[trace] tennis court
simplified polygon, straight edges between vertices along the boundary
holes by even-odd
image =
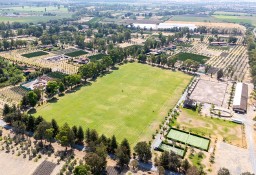
[[[168,152],[172,151],[178,155],[182,157],[184,157],[185,153],[185,150],[180,148],[179,148],[166,144],[163,143],[158,147],[164,151],[168,151]]]
[[[202,150],[208,151],[208,146],[209,148],[210,141],[209,139],[194,135],[195,134],[190,134],[190,133],[175,129],[171,129],[168,134],[167,137],[169,139],[177,141],[188,145],[193,146],[197,148],[204,149]]]

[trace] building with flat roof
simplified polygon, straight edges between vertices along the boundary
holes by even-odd
[[[236,87],[235,94],[233,101],[233,110],[238,113],[246,113],[247,111],[248,92],[248,85],[243,83],[237,83]]]

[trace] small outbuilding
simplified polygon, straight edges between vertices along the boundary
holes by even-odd
[[[227,46],[227,43],[225,42],[211,42],[210,45],[213,46]]]
[[[246,113],[247,111],[248,94],[248,85],[244,83],[237,83],[236,87],[235,94],[233,101],[233,111],[237,112],[238,113]]]
[[[191,109],[195,110],[197,108],[197,104],[195,100],[194,102],[194,100],[190,99],[187,98],[184,102],[183,104],[183,108]]]

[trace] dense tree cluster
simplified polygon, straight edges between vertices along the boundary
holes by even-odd
[[[252,80],[254,85],[256,85],[256,46],[255,37],[253,32],[253,28],[249,27],[247,27],[246,35],[245,39],[245,43],[247,44],[249,59],[249,63],[251,70]]]
[[[91,172],[93,174],[101,174],[105,170],[106,166],[106,159],[108,154],[114,154],[118,161],[118,165],[122,168],[127,167],[130,161],[131,155],[131,150],[130,145],[127,139],[124,139],[119,145],[115,136],[110,137],[112,138],[107,138],[103,133],[100,137],[96,130],[92,129],[87,129],[85,133],[80,125],[79,127],[76,126],[70,127],[66,122],[60,127],[54,119],[50,122],[46,121],[43,117],[40,116],[36,118],[34,116],[21,113],[20,109],[15,106],[10,106],[6,104],[4,107],[3,112],[4,120],[13,127],[14,132],[24,135],[27,132],[32,132],[35,139],[40,140],[42,145],[44,145],[43,139],[50,144],[57,140],[62,146],[66,147],[66,152],[68,147],[72,147],[76,144],[84,144],[84,142],[87,144],[88,152],[85,157],[85,161],[87,165],[82,165],[86,167],[79,167],[74,170],[77,174],[81,171]],[[35,92],[32,91],[28,94],[31,94],[31,104],[37,96]],[[30,98],[30,95],[27,96]]]
[[[23,78],[23,74],[21,70],[16,64],[6,61],[2,58],[0,58],[0,86],[12,85],[16,85],[17,83],[21,82]]]

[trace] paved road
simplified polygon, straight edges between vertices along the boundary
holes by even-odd
[[[251,119],[255,116],[255,112],[254,112],[252,107],[251,106],[248,110],[248,112],[245,119],[245,131],[247,140],[248,148],[249,153],[251,162],[254,173],[256,173],[256,154],[255,149],[256,151],[255,141],[253,136],[255,131],[254,130],[254,124],[255,122]]]
[[[255,121],[252,120],[255,115],[255,111],[254,113],[252,106],[248,107],[248,110],[246,115],[242,115],[236,114],[236,116],[235,117],[240,119],[244,122],[245,128],[245,132],[247,143],[247,148],[249,152],[250,157],[250,161],[252,165],[253,173],[255,173],[256,175],[256,148],[255,141],[253,135],[255,134],[254,127]]]

